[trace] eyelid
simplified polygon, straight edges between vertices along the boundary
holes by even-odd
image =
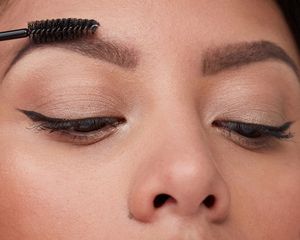
[[[126,119],[122,117],[116,117],[110,116],[106,117],[96,117],[81,119],[64,119],[47,117],[39,113],[31,111],[23,110],[19,110],[22,112],[34,122],[39,123],[32,127],[33,129],[46,131],[59,141],[68,142],[75,144],[83,145],[87,145],[95,143],[101,141],[114,133],[119,130],[118,126],[126,122]]]
[[[44,122],[56,124],[67,122],[71,123],[87,121],[95,121],[99,119],[106,120],[108,123],[109,121],[109,120],[113,118],[117,119],[118,117],[119,121],[120,122],[124,122],[127,120],[123,117],[117,116],[108,116],[96,117],[92,117],[76,119],[72,119],[58,118],[48,117],[44,115],[37,112],[18,109],[19,111],[23,113],[34,122]]]
[[[225,137],[230,139],[235,143],[247,149],[253,150],[271,147],[275,143],[275,139],[279,139],[279,140],[292,138],[294,136],[290,133],[286,133],[286,132],[294,122],[288,122],[278,127],[257,124],[238,122],[240,121],[227,121],[217,120],[212,123],[212,127],[217,127]],[[250,138],[245,136],[227,126],[226,127],[226,123],[236,123],[261,128],[262,136],[257,138]]]
[[[18,110],[24,114],[33,121],[36,122],[54,122],[71,121],[78,121],[86,119],[98,118],[97,117],[87,118],[77,119],[73,119],[57,118],[49,117],[37,112],[25,110],[19,109]]]
[[[287,122],[282,125],[277,127],[278,126],[264,125],[265,124],[251,123],[238,121],[222,120],[217,120],[212,123],[213,126],[226,127],[226,124],[239,124],[244,125],[251,126],[259,128],[264,128],[273,131],[277,131],[284,132],[288,130],[294,122]]]

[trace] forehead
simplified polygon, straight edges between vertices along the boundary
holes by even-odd
[[[1,0],[0,3],[0,17],[6,9],[8,5],[9,1],[7,0]]]
[[[164,0],[157,1],[149,0],[142,1],[134,0],[88,0],[84,1],[80,0],[50,0],[46,1],[38,0],[19,0],[12,3],[5,13],[0,22],[1,28],[16,28],[25,27],[28,22],[34,20],[68,17],[85,18],[94,18],[101,23],[101,31],[110,37],[120,39],[142,47],[146,46],[164,51],[167,46],[174,49],[178,52],[194,48],[202,50],[212,45],[217,45],[239,41],[270,40],[286,47],[287,52],[296,58],[292,38],[289,32],[286,24],[275,2],[271,0],[225,0],[221,1],[199,0],[178,0],[174,1]]]

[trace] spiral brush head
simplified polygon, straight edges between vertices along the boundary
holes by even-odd
[[[36,43],[45,43],[58,41],[71,40],[94,34],[100,25],[97,21],[93,20],[83,19],[67,18],[69,19],[57,19],[37,21],[32,22],[28,23],[29,37]]]

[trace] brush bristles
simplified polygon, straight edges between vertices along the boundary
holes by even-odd
[[[67,18],[69,19],[58,19],[38,21],[28,23],[28,28],[30,32],[30,38],[36,43],[45,43],[50,42],[67,40],[71,40],[92,34],[94,34],[97,29],[100,25],[97,21],[93,20],[83,19]]]

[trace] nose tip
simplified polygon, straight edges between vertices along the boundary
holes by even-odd
[[[222,221],[226,218],[230,202],[228,190],[225,183],[222,178],[212,166],[203,163],[199,169],[199,164],[192,165],[193,171],[185,171],[187,166],[183,167],[175,161],[173,162],[177,167],[173,168],[169,166],[166,168],[161,168],[160,171],[154,170],[153,172],[149,167],[145,175],[141,176],[130,194],[129,209],[133,218],[138,221],[145,222],[152,222],[161,217],[167,214],[173,214],[184,217],[193,216],[203,214],[209,221],[216,222]],[[188,164],[186,161],[184,164]]]

